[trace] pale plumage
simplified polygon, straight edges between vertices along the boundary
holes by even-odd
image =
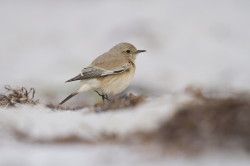
[[[63,100],[60,104],[62,104],[72,97],[81,92],[84,92],[90,90],[95,90],[98,94],[102,96],[103,100],[107,98],[108,95],[115,95],[120,93],[126,89],[129,85],[133,78],[135,70],[135,61],[137,53],[145,52],[145,50],[137,50],[132,44],[126,43],[120,43],[112,48],[107,52],[98,57],[87,67],[82,70],[80,74],[65,82],[77,81],[75,80],[80,80],[82,85],[77,91],[73,93]],[[102,91],[101,95],[98,91]]]

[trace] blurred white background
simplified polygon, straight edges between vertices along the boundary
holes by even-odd
[[[64,81],[78,74],[82,68],[90,64],[94,58],[108,50],[117,43],[124,42],[129,42],[133,44],[139,49],[147,49],[147,53],[137,56],[137,69],[135,77],[130,89],[146,95],[159,95],[180,90],[190,84],[200,85],[205,87],[220,88],[249,89],[250,75],[250,18],[250,0],[188,0],[157,0],[153,1],[131,0],[114,1],[80,0],[65,1],[53,0],[47,1],[39,0],[35,1],[25,0],[7,1],[1,0],[0,5],[0,73],[1,77],[0,84],[1,90],[4,85],[34,87],[40,95],[51,95],[55,97],[71,92],[77,87],[79,83],[64,84]]]

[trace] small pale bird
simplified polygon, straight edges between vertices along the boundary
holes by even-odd
[[[75,92],[71,94],[67,97],[61,102],[58,104],[60,105],[64,103],[71,98],[79,93],[84,92],[90,90],[94,90],[101,96],[104,102],[104,99],[109,100],[108,95],[115,95],[120,93],[126,89],[129,85],[133,78],[135,71],[135,60],[138,53],[146,52],[146,50],[137,50],[136,47],[129,43],[121,43],[116,45],[107,52],[103,54],[98,57],[87,67],[82,69],[81,73],[65,82],[68,82],[80,80],[81,84],[80,88]]]

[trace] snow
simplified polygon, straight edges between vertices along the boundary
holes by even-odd
[[[17,165],[24,166],[59,165],[63,166],[72,165],[78,166],[83,165],[106,166],[115,166],[119,165],[124,166],[130,165],[147,166],[152,166],[154,165],[163,166],[167,165],[176,166],[184,165],[189,166],[198,166],[202,165],[207,166],[219,166],[223,165],[232,166],[239,165],[244,166],[248,166],[250,161],[249,155],[241,152],[230,152],[211,151],[200,155],[196,157],[189,156],[185,156],[181,154],[175,155],[170,154],[166,155],[163,155],[151,149],[149,154],[149,149],[144,148],[140,149],[136,146],[132,147],[132,146],[112,144],[94,145],[84,145],[80,144],[68,145],[37,145],[17,144],[19,145],[3,146],[0,150],[1,156],[0,165],[8,165],[12,166]]]
[[[144,104],[133,109],[124,109],[116,112],[112,111],[100,113],[93,112],[91,109],[86,108],[79,111],[53,111],[41,105],[33,106],[25,105],[17,108],[1,109],[0,114],[0,123],[2,127],[3,125],[2,132],[13,134],[14,131],[20,133],[25,134],[30,140],[49,141],[71,136],[75,136],[88,141],[98,141],[103,134],[112,135],[116,135],[122,138],[134,133],[152,131],[158,128],[161,121],[172,115],[176,105],[188,100],[182,97],[178,97],[164,96],[147,102]],[[3,126],[9,126],[6,128]]]
[[[102,133],[116,134],[120,137],[124,137],[132,133],[142,131],[152,131],[159,125],[162,119],[170,117],[177,106],[183,101],[189,100],[184,96],[174,96],[190,84],[199,85],[207,88],[243,90],[249,90],[250,73],[250,30],[250,2],[246,0],[188,0],[177,0],[133,1],[129,0],[89,1],[60,1],[56,0],[46,1],[14,0],[10,1],[0,1],[0,76],[0,86],[2,90],[4,85],[32,87],[36,88],[36,97],[40,99],[40,105],[34,106],[20,106],[10,109],[0,108],[0,165],[116,165],[237,165],[249,165],[250,161],[246,153],[230,152],[211,152],[202,154],[195,158],[191,157],[170,155],[151,157],[151,150],[145,152],[145,149],[118,144],[97,145],[81,144],[61,144],[57,145],[25,143],[15,139],[12,132],[24,133],[29,141],[40,140],[46,141],[75,135],[84,140],[98,140]],[[77,88],[78,83],[64,84],[66,80],[76,75],[97,56],[108,50],[119,42],[129,42],[133,44],[139,49],[144,49],[148,51],[139,56],[136,61],[137,67],[133,83],[128,90],[150,97],[147,102],[135,108],[97,114],[92,112],[90,108],[77,111],[53,111],[43,106],[46,102],[57,103],[65,96]],[[90,95],[77,97],[68,104],[83,98],[94,98]]]

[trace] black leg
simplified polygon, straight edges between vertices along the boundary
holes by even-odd
[[[111,101],[108,97],[108,95],[106,94],[100,94],[96,89],[95,91],[98,95],[102,97],[103,103],[105,99],[109,101]]]
[[[103,96],[96,90],[95,91],[99,96]]]
[[[105,97],[103,98],[109,101],[111,101],[108,96],[107,94],[102,95]]]

